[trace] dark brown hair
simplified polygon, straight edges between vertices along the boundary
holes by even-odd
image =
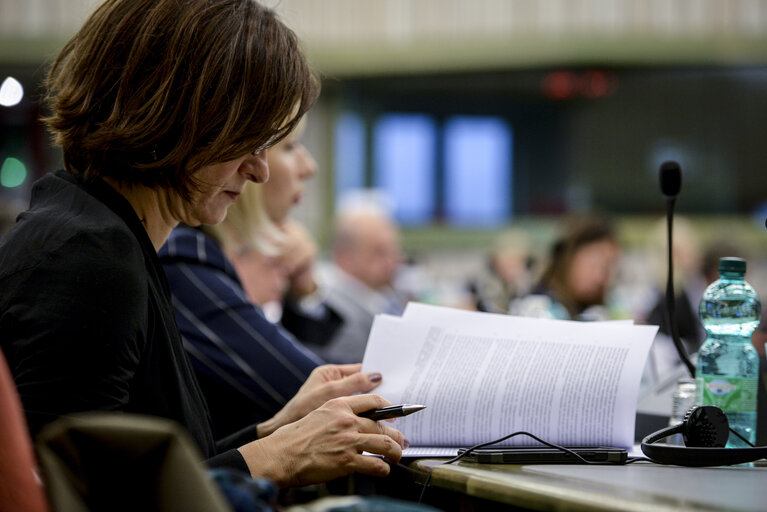
[[[320,86],[299,47],[295,34],[278,19],[275,13],[252,0],[108,0],[98,8],[57,57],[47,79],[47,102],[52,114],[44,119],[54,136],[54,142],[63,148],[65,167],[71,172],[81,172],[89,179],[105,175],[126,183],[173,188],[187,198],[193,184],[190,175],[205,165],[230,160],[272,144],[288,134],[316,99]]]
[[[592,214],[583,214],[571,217],[566,221],[563,231],[563,236],[552,245],[549,263],[543,273],[538,288],[550,291],[555,297],[570,313],[571,317],[575,318],[584,305],[577,303],[570,290],[568,280],[571,265],[577,251],[586,245],[605,240],[616,241],[615,233],[611,223],[606,217],[598,213]]]

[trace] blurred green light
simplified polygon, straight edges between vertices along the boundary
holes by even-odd
[[[27,169],[23,162],[16,158],[8,157],[3,163],[2,168],[0,168],[0,185],[7,188],[14,188],[23,184],[27,176]]]

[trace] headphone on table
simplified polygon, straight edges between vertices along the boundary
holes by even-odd
[[[767,447],[731,448],[724,448],[730,433],[729,423],[723,411],[716,406],[694,406],[688,410],[682,423],[661,430],[647,436],[641,441],[641,450],[649,459],[656,463],[695,467],[729,465],[750,462],[767,457]],[[652,444],[657,441],[674,434],[682,434],[686,446],[662,445]]]

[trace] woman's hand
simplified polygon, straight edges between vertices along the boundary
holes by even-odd
[[[259,438],[264,438],[282,426],[299,420],[331,399],[343,396],[369,392],[381,383],[382,377],[380,373],[360,373],[362,364],[334,365],[325,365],[315,368],[296,394],[275,416],[258,426],[258,432]]]
[[[384,456],[396,464],[400,460],[403,448],[408,444],[401,432],[386,424],[357,416],[360,412],[393,405],[378,395],[358,395],[333,399],[300,420],[280,428],[267,438],[257,440],[239,448],[253,476],[269,478],[281,486],[298,486],[323,482],[356,472],[376,476],[387,476],[390,470],[388,463],[377,456],[362,455],[363,451]]]
[[[280,243],[280,251],[279,262],[285,269],[289,279],[289,293],[296,298],[302,298],[313,293],[318,289],[314,275],[314,265],[318,252],[317,244],[304,226],[289,218],[279,227],[286,236]]]
[[[247,247],[237,251],[228,251],[227,255],[232,262],[250,301],[261,306],[273,301],[281,302],[288,285],[289,279],[286,270],[276,257],[265,255],[257,249],[251,247]]]

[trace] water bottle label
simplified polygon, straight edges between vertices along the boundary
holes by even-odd
[[[757,390],[758,384],[757,379],[703,375],[703,405],[715,405],[726,412],[756,412]]]

